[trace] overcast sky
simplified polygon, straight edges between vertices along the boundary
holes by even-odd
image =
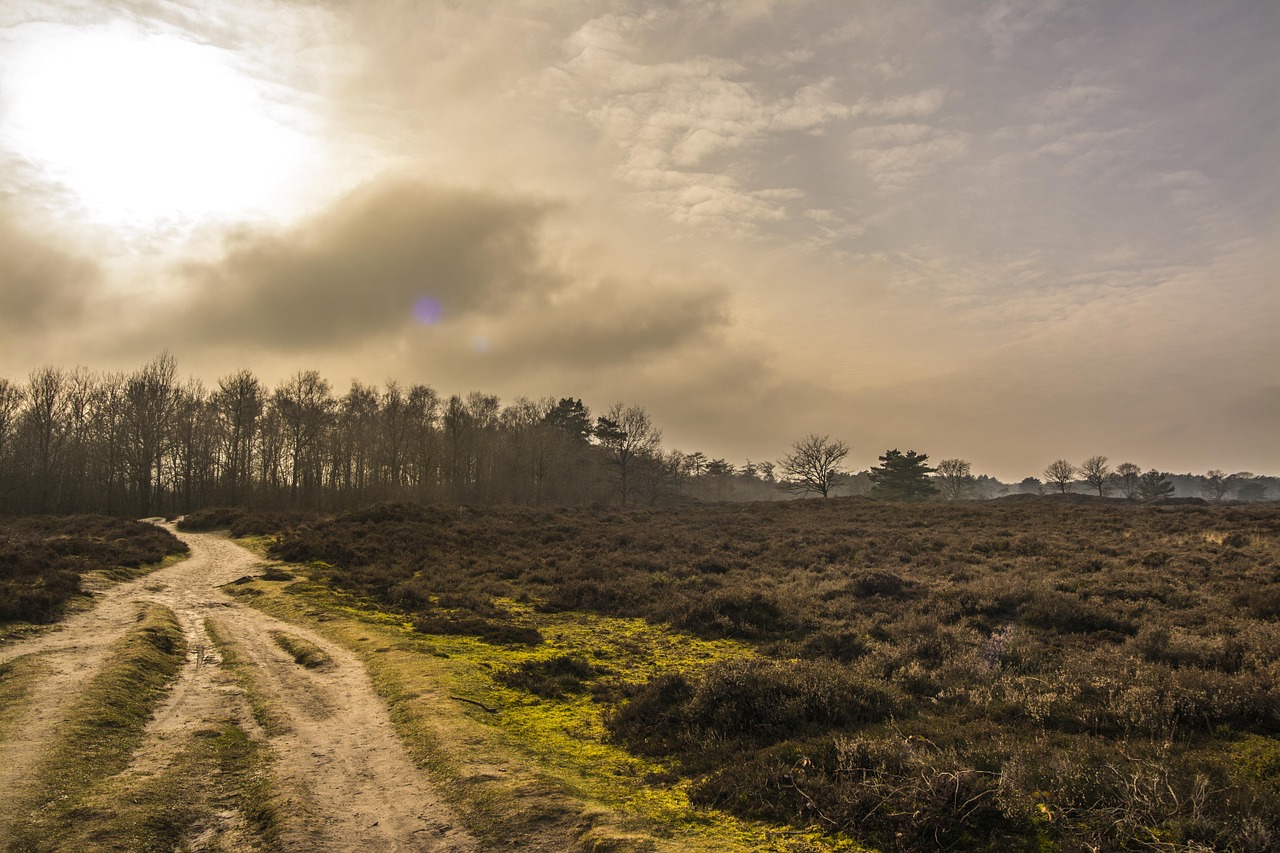
[[[0,8],[0,375],[19,381],[40,364],[131,370],[168,347],[182,372],[209,382],[246,366],[271,384],[301,369],[319,369],[341,394],[352,379],[429,383],[443,393],[581,397],[598,412],[616,400],[646,406],[673,447],[732,459],[777,459],[804,433],[830,434],[852,444],[851,466],[864,469],[889,447],[971,460],[975,471],[1020,480],[1061,456],[1076,462],[1095,454],[1178,472],[1218,468],[1280,474],[1280,186],[1280,3],[1170,0],[955,3],[738,0],[640,3],[570,0],[491,2],[5,2]]]

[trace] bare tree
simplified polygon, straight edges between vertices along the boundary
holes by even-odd
[[[783,473],[782,488],[796,494],[818,493],[825,498],[830,496],[837,476],[843,472],[841,464],[849,452],[849,448],[842,440],[831,441],[829,436],[810,435],[792,444],[792,451],[781,459],[778,464]]]
[[[50,366],[36,369],[30,376],[27,386],[23,430],[27,445],[26,451],[33,464],[35,480],[33,506],[36,512],[50,511],[55,500],[58,468],[67,431],[66,415],[67,405],[67,376],[63,370]]]
[[[1133,500],[1137,499],[1142,473],[1140,467],[1131,462],[1120,463],[1112,477],[1114,482],[1126,499]]]
[[[1066,459],[1058,459],[1051,463],[1043,472],[1046,481],[1057,485],[1061,493],[1065,494],[1069,485],[1074,479],[1078,472],[1077,468]]]
[[[394,498],[399,496],[403,482],[413,424],[412,410],[409,400],[396,382],[390,380],[380,398],[377,439],[378,467],[382,478],[388,487],[388,496]]]
[[[1105,497],[1112,489],[1110,476],[1112,472],[1106,456],[1092,456],[1084,461],[1080,467],[1080,472],[1090,487],[1097,490],[1099,497]]]
[[[0,378],[0,509],[5,508],[11,488],[9,476],[13,468],[11,461],[18,429],[23,401],[25,395],[23,389],[4,378]]]
[[[152,514],[156,495],[163,487],[163,458],[177,400],[176,364],[172,355],[165,351],[127,379],[125,386],[125,457],[131,471],[138,509],[143,516]]]
[[[968,498],[973,494],[975,482],[971,472],[971,466],[969,462],[959,459],[944,459],[939,462],[936,471],[937,475],[936,480],[944,499],[952,501]]]
[[[19,413],[24,397],[23,390],[6,379],[0,377],[0,458],[2,458],[10,448],[10,443],[16,431]]]
[[[1214,501],[1222,501],[1232,488],[1231,479],[1222,470],[1214,469],[1209,471],[1202,477],[1201,493],[1207,498]]]
[[[406,400],[410,418],[408,460],[408,477],[410,484],[416,487],[420,500],[435,496],[440,480],[440,439],[439,426],[441,402],[438,393],[429,386],[418,384],[410,387]]]
[[[648,504],[653,507],[664,495],[677,493],[680,489],[685,470],[684,455],[678,451],[663,452],[659,450],[644,457],[638,469],[638,479],[639,489]]]
[[[222,466],[223,499],[234,505],[247,498],[252,480],[254,442],[264,405],[262,389],[258,379],[249,370],[242,370],[219,380],[218,388],[211,396],[212,411],[220,426]]]
[[[289,463],[290,498],[296,503],[300,489],[305,494],[313,493],[321,485],[323,468],[322,439],[331,419],[336,404],[330,393],[330,385],[315,370],[300,372],[275,390],[272,400],[273,408],[278,415],[282,429],[284,450]]]
[[[653,424],[647,412],[638,405],[624,407],[622,403],[615,403],[606,413],[598,418],[595,433],[600,445],[608,452],[607,465],[612,470],[624,507],[627,503],[632,479],[645,458],[654,456],[659,451],[662,434]]]

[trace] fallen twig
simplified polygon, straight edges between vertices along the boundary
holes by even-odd
[[[449,698],[454,700],[471,704],[480,708],[487,712],[496,714],[498,713],[498,709],[490,707],[476,700],[454,695],[449,695]]]

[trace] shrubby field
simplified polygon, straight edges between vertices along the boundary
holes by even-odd
[[[187,546],[165,530],[144,522],[94,515],[34,516],[0,518],[0,624],[15,622],[45,623],[59,619],[74,598],[81,594],[81,577],[89,572],[103,572],[120,576],[145,565],[159,563],[167,556],[187,552]]]
[[[487,509],[386,505],[292,524],[271,548],[276,558],[310,565],[313,578],[381,609],[405,614],[423,634],[471,635],[502,648],[539,648],[539,621],[553,613],[641,618],[677,633],[737,641],[742,653],[691,670],[620,679],[618,664],[584,647],[493,671],[492,681],[554,703],[589,694],[605,723],[608,738],[638,756],[663,760],[670,771],[646,779],[653,786],[681,786],[696,805],[855,838],[885,850],[1275,849],[1280,809],[1280,508],[1273,504],[1229,505],[1177,502],[1151,505],[1026,497],[978,503],[895,504],[856,498],[670,509]],[[189,524],[237,523],[237,518],[194,516]]]

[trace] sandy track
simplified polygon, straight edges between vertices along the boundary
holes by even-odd
[[[287,800],[282,842],[288,850],[472,851],[479,848],[403,750],[362,666],[352,654],[303,628],[284,623],[244,605],[218,588],[227,582],[259,571],[257,558],[220,535],[179,533],[192,549],[187,560],[103,592],[93,610],[68,619],[62,631],[0,649],[0,663],[30,653],[49,669],[29,698],[15,737],[0,745],[0,791],[21,791],[39,771],[40,761],[80,686],[102,665],[108,647],[134,623],[138,601],[154,601],[174,609],[188,638],[188,657],[171,694],[157,712],[129,773],[162,768],[190,733],[232,719],[259,736],[240,690],[223,669],[202,623],[209,616],[251,669],[258,693],[284,725],[267,739],[274,756],[278,788]],[[316,671],[302,668],[270,639],[271,630],[284,631],[321,647],[332,661]],[[14,816],[0,797],[0,847],[5,847]]]

